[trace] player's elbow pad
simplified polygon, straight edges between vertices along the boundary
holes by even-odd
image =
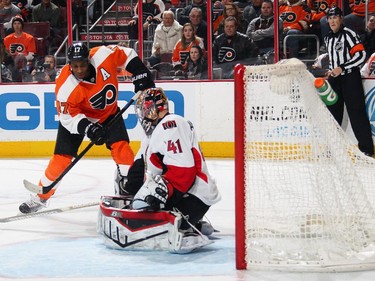
[[[135,92],[146,89],[155,87],[154,81],[152,80],[151,73],[149,70],[138,57],[134,57],[128,64],[126,68],[126,70],[133,74],[132,81],[135,87]]]

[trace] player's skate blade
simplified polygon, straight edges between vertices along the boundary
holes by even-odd
[[[41,199],[37,196],[31,196],[30,199],[23,203],[19,206],[19,211],[24,214],[34,213],[40,210],[41,209],[46,207],[46,204],[47,200],[43,200]]]

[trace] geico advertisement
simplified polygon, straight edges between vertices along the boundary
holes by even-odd
[[[55,140],[58,124],[58,119],[56,107],[54,88],[53,84],[47,85],[19,85],[15,86],[2,85],[0,89],[0,141],[44,140]],[[167,89],[165,91],[169,99],[170,111],[185,117],[186,108],[190,107],[186,104],[186,100],[181,90]],[[141,139],[142,135],[141,128],[138,124],[137,118],[134,111],[134,106],[130,106],[123,115],[124,121],[131,137],[137,139]],[[124,84],[119,87],[118,99],[120,108],[126,105],[134,95],[132,84]]]

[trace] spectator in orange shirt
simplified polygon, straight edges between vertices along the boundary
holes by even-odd
[[[328,34],[329,30],[328,21],[327,22],[326,12],[331,8],[335,6],[337,6],[337,0],[306,0],[307,4],[311,10],[311,29],[310,33],[317,35],[319,38],[321,43],[323,42],[324,37]]]
[[[18,15],[13,18],[12,23],[12,27],[15,32],[10,34],[4,38],[4,42],[5,46],[10,53],[14,59],[20,55],[25,56],[27,60],[32,60],[34,57],[34,53],[36,53],[36,47],[35,38],[31,35],[23,31],[24,22],[21,15]]]
[[[200,37],[196,36],[194,28],[192,24],[190,23],[185,23],[183,26],[181,39],[177,42],[174,48],[172,56],[172,63],[175,70],[175,71],[180,70],[182,70],[182,66],[186,61],[186,60],[189,55],[190,48],[194,45],[198,45],[203,49],[204,49],[204,45],[203,41]]]
[[[289,0],[279,6],[279,14],[283,21],[283,33],[285,36],[292,35],[300,35],[305,33],[308,31],[311,18],[311,11],[309,7],[301,0]],[[297,57],[300,49],[300,39],[296,36],[287,38],[286,46],[289,52],[288,58],[293,57]]]

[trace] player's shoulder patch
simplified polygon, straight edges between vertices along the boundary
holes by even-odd
[[[174,120],[168,120],[162,123],[162,125],[164,130],[175,128],[177,127],[177,122]]]

